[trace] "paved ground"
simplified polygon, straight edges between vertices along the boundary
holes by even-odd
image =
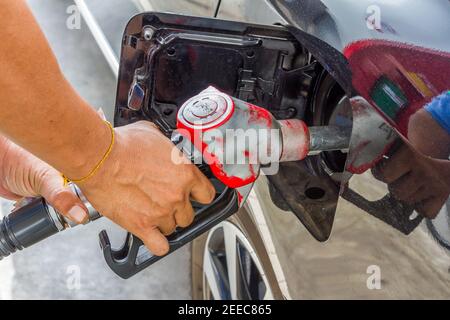
[[[60,234],[48,241],[41,243],[30,249],[16,254],[0,262],[0,299],[167,299],[190,299],[190,270],[189,266],[190,256],[187,248],[182,249],[133,278],[125,281],[120,279],[107,269],[100,252],[97,235],[100,230],[105,228],[110,231],[114,244],[119,245],[124,232],[104,219],[94,224]],[[116,86],[114,77],[83,21],[80,30],[70,30],[66,28],[66,10],[73,1],[59,0],[29,0],[30,5],[49,40],[67,77],[85,99],[95,106],[104,108],[109,118],[112,114]],[[9,203],[3,202],[1,207],[3,214],[9,212]],[[80,277],[78,289],[76,278],[78,273]]]

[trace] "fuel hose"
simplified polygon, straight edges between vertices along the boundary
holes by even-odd
[[[7,216],[4,217],[0,223],[0,260],[18,251],[28,247],[68,228],[71,228],[77,225],[59,213],[42,198],[33,198],[24,205],[17,208]],[[89,213],[89,219],[87,223],[97,219],[101,216],[89,203],[76,186],[72,184],[71,188],[81,199],[88,209]]]

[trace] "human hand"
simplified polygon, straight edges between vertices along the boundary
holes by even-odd
[[[395,198],[413,206],[418,213],[428,218],[432,219],[436,217],[450,195],[450,161],[435,159],[423,155],[411,150],[409,146],[403,145],[390,157],[380,162],[372,171],[374,176],[378,179],[388,184],[388,188],[390,192]]]
[[[450,153],[450,136],[425,109],[420,109],[409,119],[408,132],[408,137],[410,145],[404,144],[388,159],[383,160],[373,169],[373,173],[376,178],[388,184],[389,190],[396,198],[414,206],[417,212],[430,219],[435,218],[449,197],[450,191],[450,164],[448,160]]]
[[[151,252],[156,255],[163,255],[168,252],[169,246],[165,236],[175,231],[176,226],[185,227],[192,223],[194,214],[190,199],[206,204],[212,201],[216,191],[207,178],[187,159],[176,149],[172,142],[168,139],[151,123],[143,121],[114,129],[116,133],[115,143],[111,153],[97,173],[93,177],[78,185],[91,204],[102,214],[140,238]],[[182,163],[175,163],[172,157],[176,152],[180,157]]]
[[[0,176],[0,196],[12,200],[19,200],[24,197],[32,197],[41,196],[59,212],[71,220],[77,223],[82,223],[86,221],[88,217],[86,208],[77,196],[72,192],[70,188],[64,187],[62,178],[59,172],[41,160],[22,148],[13,143],[4,137],[0,136]]]

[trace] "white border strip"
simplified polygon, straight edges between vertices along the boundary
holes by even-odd
[[[98,23],[86,4],[85,0],[74,0],[74,1],[90,30],[93,36],[101,50],[107,61],[116,78],[118,77],[119,65],[118,58],[111,47],[103,32]]]

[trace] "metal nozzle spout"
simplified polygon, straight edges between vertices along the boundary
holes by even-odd
[[[305,158],[309,155],[315,155],[325,151],[332,151],[339,150],[347,153],[349,147],[351,135],[351,128],[336,126],[324,126],[308,127],[302,120],[294,119],[292,120],[283,120],[279,121],[281,127],[282,137],[282,151],[280,159],[280,162],[295,161],[301,160]]]
[[[348,127],[334,126],[319,126],[315,127],[310,127],[309,130],[310,138],[309,153],[310,155],[319,153],[325,151],[334,151],[339,150],[344,152],[348,152],[349,147],[350,143],[351,133],[352,129]]]

